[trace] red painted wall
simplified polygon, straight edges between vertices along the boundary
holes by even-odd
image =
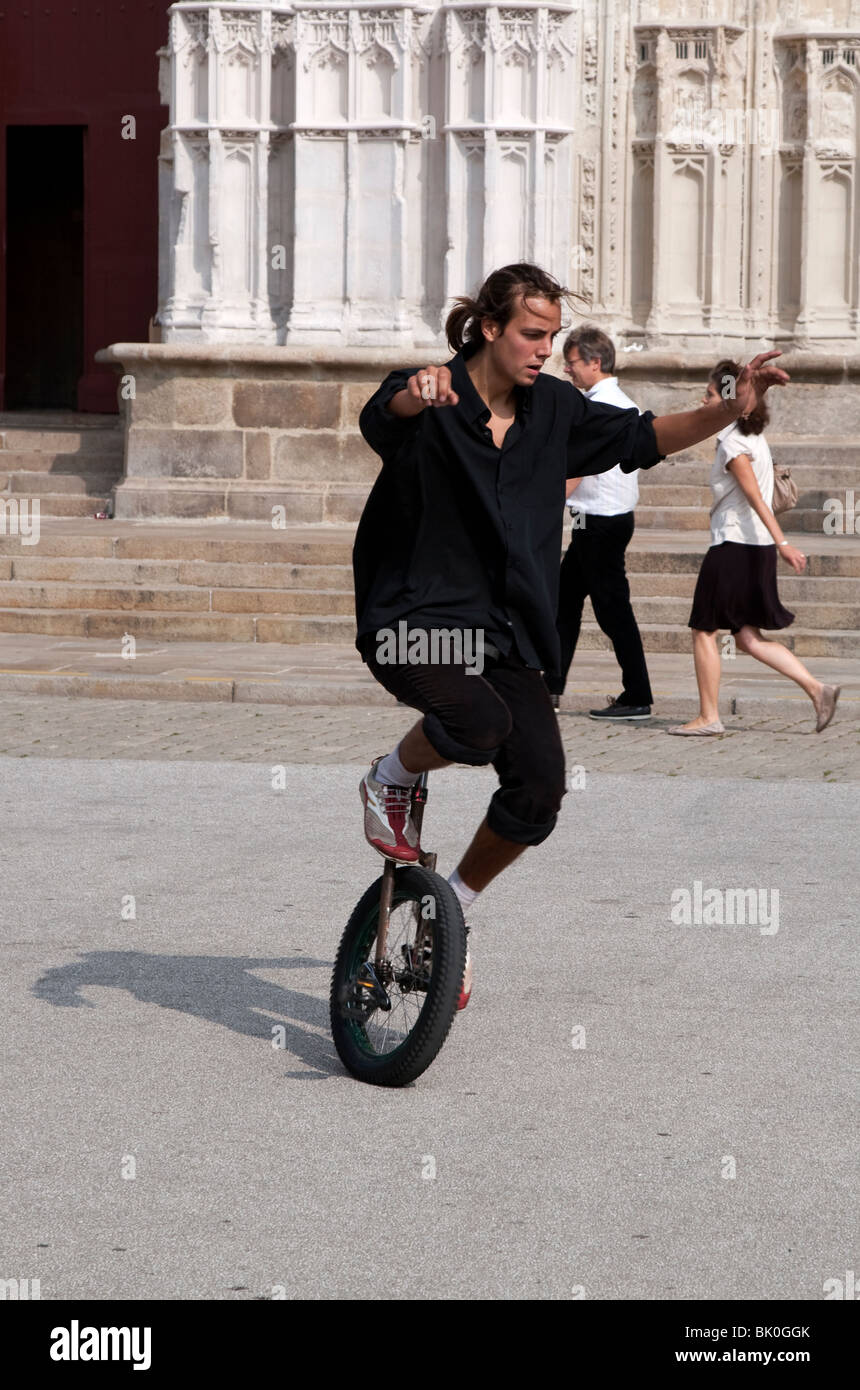
[[[5,341],[6,233],[6,126],[11,125],[86,125],[84,140],[84,369],[78,384],[78,408],[85,411],[117,411],[115,372],[94,363],[93,353],[115,341],[148,341],[148,324],[157,307],[157,165],[160,133],[168,114],[159,102],[157,49],[166,44],[168,33],[168,0],[0,0],[0,408],[8,345]],[[136,140],[122,139],[122,120],[127,114],[136,117]]]

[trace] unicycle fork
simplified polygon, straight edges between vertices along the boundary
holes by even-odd
[[[389,924],[397,867],[396,861],[386,858],[382,879],[375,962],[378,971],[384,959],[387,947]],[[428,796],[428,781],[429,775],[426,771],[421,773],[412,790],[411,815],[420,844],[420,838],[425,808]],[[415,947],[419,960],[425,934],[422,924],[424,919],[415,904],[414,909],[417,926]],[[435,874],[437,858],[436,853],[421,850],[418,863]]]
[[[368,889],[354,911],[342,937],[332,977],[330,1012],[333,1039],[341,1060],[353,1075],[374,1085],[401,1086],[411,1082],[427,1068],[442,1047],[455,1015],[465,966],[466,930],[459,901],[447,881],[436,873],[436,853],[421,850],[418,864],[402,865],[387,857],[382,876]],[[427,795],[428,773],[421,773],[412,791],[411,814],[420,838]]]

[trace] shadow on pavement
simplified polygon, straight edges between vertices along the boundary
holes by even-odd
[[[128,990],[136,999],[216,1023],[243,1035],[273,1040],[273,1024],[285,1028],[284,1050],[323,1074],[344,1074],[330,1038],[328,1001],[257,978],[254,971],[331,968],[330,962],[308,957],[279,958],[151,955],[136,951],[94,951],[72,963],[48,970],[32,987],[35,997],[59,1007],[97,1007],[80,992],[94,986]],[[324,1037],[309,1031],[307,1025],[326,1031]],[[287,1074],[305,1077],[304,1073]]]

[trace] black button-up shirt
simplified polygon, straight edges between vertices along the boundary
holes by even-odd
[[[472,383],[465,364],[472,351],[468,347],[447,362],[459,405],[426,409],[409,419],[396,416],[385,407],[418,368],[392,371],[360,412],[360,432],[384,463],[360,518],[353,551],[358,648],[364,657],[377,631],[405,620],[411,628],[483,629],[484,637],[506,655],[516,647],[527,666],[555,670],[560,658],[556,621],[566,479],[603,472],[619,464],[626,473],[660,462],[651,413],[593,402],[567,383],[541,373],[530,387],[515,387],[516,414],[499,449],[487,424],[491,413]]]

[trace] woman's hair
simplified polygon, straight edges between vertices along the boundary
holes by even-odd
[[[487,278],[474,298],[469,296],[459,296],[446,320],[445,329],[448,342],[456,353],[466,345],[482,342],[481,320],[490,318],[504,330],[522,300],[531,297],[542,297],[554,303],[572,296],[572,292],[561,284],[549,273],[530,263],[515,263],[494,271]]]
[[[715,366],[708,379],[720,392],[724,397],[729,398],[734,395],[734,386],[743,368],[731,359],[723,359]],[[771,415],[765,402],[760,402],[746,418],[740,417],[736,422],[737,427],[743,435],[761,434],[769,421]],[[731,390],[727,392],[725,388],[730,378],[732,385]]]

